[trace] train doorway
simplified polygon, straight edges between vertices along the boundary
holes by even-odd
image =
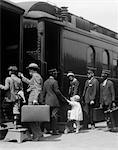
[[[0,37],[0,83],[4,85],[5,83],[5,79],[8,75],[8,67],[12,65],[16,65],[19,69],[19,66],[22,66],[22,58],[21,53],[22,41],[21,37],[22,29],[21,25],[22,21],[22,17],[24,10],[23,10],[16,6],[5,1],[2,1],[4,2],[0,3],[0,16],[1,20],[0,25],[0,32],[1,30]],[[11,116],[12,112],[10,109],[5,106],[3,110],[3,103],[5,91],[1,90],[0,91],[0,123],[2,122],[11,121],[8,119],[12,118]],[[5,119],[6,117],[7,119],[7,120]]]
[[[57,25],[53,23],[47,22],[45,22],[45,60],[47,63],[47,70],[54,68],[57,68],[55,69],[60,70],[60,27]]]
[[[1,78],[2,84],[5,78],[8,74],[7,73],[7,68],[11,65],[17,65],[15,66],[19,67],[20,59],[19,61],[20,49],[20,16],[12,12],[13,11],[9,11],[5,9],[0,13],[2,13],[1,22],[1,37],[2,41],[1,50]]]

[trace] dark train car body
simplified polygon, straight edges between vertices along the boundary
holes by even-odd
[[[66,73],[70,70],[74,72],[79,80],[81,85],[83,81],[82,79],[86,79],[86,70],[88,66],[95,68],[95,74],[99,79],[101,74],[102,69],[110,70],[112,80],[114,80],[117,85],[117,81],[118,73],[117,75],[118,46],[118,42],[117,33],[95,24],[82,18],[69,13],[65,7],[61,8],[57,8],[57,7],[44,2],[31,2],[25,3],[19,3],[19,5],[26,10],[24,17],[24,45],[24,63],[28,64],[29,62],[33,61],[37,61],[41,66],[41,72],[44,78],[45,78],[48,69],[52,68],[56,68],[60,71],[61,81],[60,79],[61,86],[64,92],[68,88],[65,88]]]
[[[24,10],[15,5],[15,4],[5,0],[1,0],[0,3],[0,83],[4,84],[4,81],[6,77],[7,75],[8,77],[7,70],[10,65],[17,65],[18,68],[22,69],[22,32],[22,26],[23,16]],[[0,91],[0,120],[1,122],[2,114],[2,109],[1,109],[3,97],[4,97],[4,92]]]
[[[67,96],[68,90],[68,80],[66,76],[68,71],[73,71],[78,79],[80,83],[79,94],[82,95],[83,90],[85,82],[87,78],[86,73],[87,67],[91,67],[95,69],[95,75],[100,82],[100,78],[102,69],[109,70],[111,74],[110,78],[114,82],[116,94],[116,102],[118,99],[118,42],[117,33],[95,24],[82,18],[69,13],[66,7],[59,8],[44,2],[32,2],[30,3],[19,3],[19,5],[26,10],[24,15],[24,19],[23,23],[24,27],[24,48],[23,46],[24,52],[23,51],[24,56],[23,63],[25,67],[31,62],[35,62],[39,64],[41,68],[41,74],[45,80],[47,76],[47,70],[51,68],[57,68],[59,72],[59,76],[58,80],[59,82],[60,88],[64,95]],[[64,117],[65,106],[66,105],[62,105],[62,111]],[[99,106],[99,101],[97,106]]]
[[[86,73],[87,67],[91,67],[95,69],[95,75],[100,82],[100,77],[102,69],[110,70],[111,74],[110,78],[114,82],[116,94],[116,102],[118,99],[118,90],[117,92],[118,86],[118,39],[117,33],[95,24],[91,22],[80,17],[74,15],[68,12],[66,7],[59,8],[53,5],[43,2],[25,2],[23,3],[19,3],[18,6],[25,10],[23,18],[23,38],[20,39],[21,44],[23,39],[23,52],[21,49],[18,56],[22,62],[20,66],[25,74],[27,72],[25,68],[28,64],[32,62],[36,62],[41,68],[40,72],[44,80],[47,78],[47,70],[52,68],[56,68],[59,72],[59,77],[58,79],[60,88],[63,94],[67,97],[68,89],[68,80],[66,76],[68,71],[74,71],[76,78],[80,81],[79,91],[80,97],[82,94],[85,82],[87,78]],[[64,120],[66,117],[65,104],[62,103],[61,108],[63,114],[60,120]],[[22,11],[19,12],[21,17]],[[21,36],[22,32],[21,33],[17,35]],[[17,44],[14,44],[14,48]],[[11,41],[15,41],[14,39]]]

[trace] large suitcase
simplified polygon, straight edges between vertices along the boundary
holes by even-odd
[[[118,133],[118,107],[111,109],[105,112],[107,120],[107,124],[110,130],[113,131],[117,131]]]
[[[36,121],[43,122],[49,122],[50,120],[50,107],[47,105],[23,105],[21,109],[21,122],[38,122]]]
[[[96,122],[100,122],[105,121],[105,117],[104,112],[102,108],[94,108],[93,111],[93,120]]]

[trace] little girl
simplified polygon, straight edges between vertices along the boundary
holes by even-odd
[[[80,96],[78,95],[74,95],[76,96],[71,97],[69,101],[67,98],[67,102],[71,105],[71,110],[68,110],[68,117],[67,126],[64,132],[67,133],[69,132],[69,126],[71,122],[72,124],[75,123],[76,125],[76,133],[79,133],[80,127],[80,121],[84,120],[83,119],[83,115],[81,106],[79,100],[80,100]]]

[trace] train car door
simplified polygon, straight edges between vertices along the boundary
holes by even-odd
[[[59,72],[61,68],[60,67],[60,26],[57,25],[53,23],[46,21],[45,24],[45,60],[47,63],[47,70],[49,69],[56,68]]]

